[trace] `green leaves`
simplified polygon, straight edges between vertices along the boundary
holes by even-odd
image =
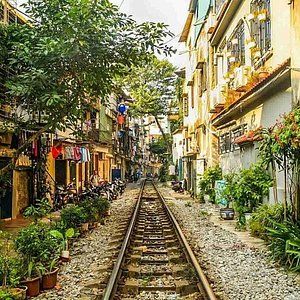
[[[83,118],[83,112],[100,99],[104,101],[113,90],[116,76],[123,76],[134,66],[142,64],[148,56],[158,51],[169,55],[174,51],[163,43],[164,38],[172,35],[164,24],[146,23],[138,24],[128,16],[119,12],[117,7],[106,0],[97,1],[89,0],[51,0],[43,2],[39,0],[29,0],[25,5],[26,11],[36,22],[20,26],[9,26],[0,30],[1,61],[5,61],[12,70],[5,83],[9,95],[17,100],[17,104],[22,106],[30,113],[41,111],[45,112],[46,120],[52,125],[52,129],[60,128],[64,122],[70,127],[74,126],[75,120]]]

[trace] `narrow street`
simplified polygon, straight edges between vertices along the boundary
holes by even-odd
[[[300,0],[277,1],[271,0],[0,0],[0,300],[50,299],[55,300],[155,300],[300,300]]]

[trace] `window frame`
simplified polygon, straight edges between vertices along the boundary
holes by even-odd
[[[272,36],[271,13],[271,0],[252,0],[250,4],[250,12],[254,14],[258,11],[266,10],[266,21],[261,21],[256,18],[250,21],[250,29],[251,37],[255,41],[257,48],[259,48],[261,54],[261,58],[268,52],[271,50],[272,40]],[[254,64],[261,59],[252,57],[252,63]]]

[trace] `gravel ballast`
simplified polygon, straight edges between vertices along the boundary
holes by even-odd
[[[296,300],[300,299],[300,284],[294,279],[296,274],[288,274],[282,268],[278,268],[269,258],[266,252],[260,251],[241,242],[237,235],[233,233],[223,229],[211,222],[205,212],[209,212],[211,205],[207,204],[201,204],[194,201],[190,201],[179,199],[169,198],[167,201],[170,208],[179,222],[198,259],[206,274],[212,284],[217,296],[221,299],[238,300],[248,299],[251,300]],[[162,190],[165,197],[170,196],[170,190],[164,187]]]
[[[103,291],[103,287],[109,276],[113,261],[113,256],[116,250],[115,242],[121,239],[118,227],[124,220],[130,216],[136,202],[140,187],[135,185],[130,185],[125,192],[123,196],[113,202],[110,208],[111,214],[107,219],[104,226],[103,224],[75,242],[71,250],[71,261],[63,265],[59,273],[58,283],[55,289],[43,293],[34,299],[69,300],[80,299],[85,300],[98,299]]]

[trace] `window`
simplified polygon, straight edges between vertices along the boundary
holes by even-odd
[[[270,15],[271,9],[270,0],[254,0],[251,2],[251,6],[250,10],[252,14],[256,16],[251,22],[251,35],[255,42],[257,47],[260,51],[262,57],[271,47],[271,22]]]
[[[245,125],[242,125],[236,128],[231,131],[231,151],[234,151],[239,149],[241,147],[234,142],[237,138],[241,136],[245,133],[247,127],[246,123]]]
[[[187,116],[188,116],[189,111],[188,108],[188,98],[186,97],[184,98],[183,99],[183,105],[184,115]]]
[[[245,124],[243,124],[226,133],[221,135],[219,138],[219,150],[220,154],[222,154],[232,152],[240,149],[240,148],[234,141],[239,137],[243,135],[247,129],[247,125]]]
[[[220,136],[219,141],[219,150],[220,154],[229,153],[231,149],[231,145],[230,132],[229,132]]]
[[[233,33],[227,44],[227,49],[229,54],[228,59],[228,68],[229,70],[232,65],[237,64],[244,65],[245,63],[245,25],[243,21],[241,20],[238,24]]]

